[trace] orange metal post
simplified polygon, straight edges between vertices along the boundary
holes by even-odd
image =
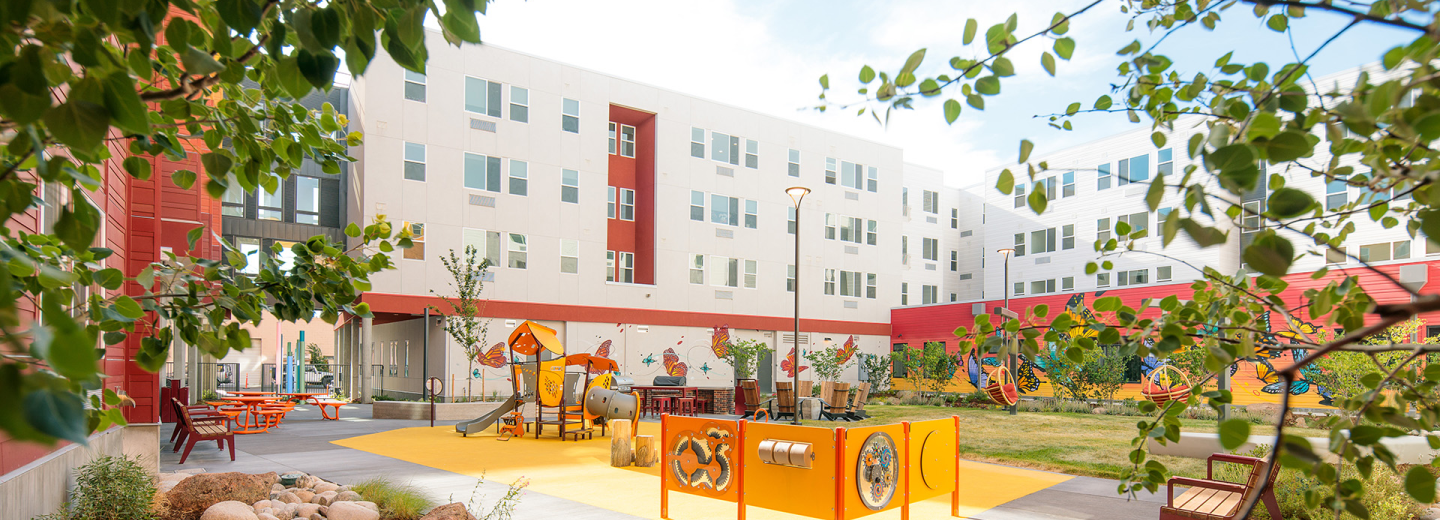
[[[667,478],[666,468],[668,468],[668,463],[667,459],[669,449],[665,447],[664,442],[668,441],[668,423],[667,425],[668,414],[662,414],[661,417],[662,428],[660,444],[662,448],[662,454],[660,459],[661,471],[661,479],[660,516],[662,519],[669,520],[668,509],[668,489],[666,484]],[[638,425],[632,423],[632,428],[636,428]]]
[[[845,506],[845,484],[846,480],[845,476],[845,450],[846,428],[838,426],[835,430],[836,443],[836,458],[835,462],[836,468],[836,496],[835,519],[842,520],[846,519]]]
[[[959,444],[958,440],[959,422],[959,416],[952,416],[954,426],[955,448],[955,454],[954,458],[955,464],[954,484],[955,488],[952,494],[952,516],[959,517],[960,484],[959,459]]]
[[[904,480],[903,485],[903,501],[901,507],[901,516],[902,520],[909,520],[910,498],[910,476],[909,465],[910,443],[910,421],[902,422],[904,434],[904,450],[903,454],[899,459],[904,462],[901,466],[902,475]]]
[[[745,494],[746,490],[745,483],[746,465],[745,445],[746,420],[742,419],[738,421],[738,438],[735,444],[740,448],[736,450],[736,465],[738,469],[736,473],[737,493],[737,520],[745,520],[746,514]],[[662,478],[663,474],[664,469],[662,469]]]

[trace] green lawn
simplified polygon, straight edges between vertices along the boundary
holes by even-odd
[[[1001,410],[995,410],[926,406],[868,405],[865,410],[872,416],[867,421],[833,423],[826,421],[806,421],[811,426],[831,426],[885,424],[959,416],[962,457],[966,459],[999,463],[1076,475],[1118,479],[1129,465],[1128,456],[1140,417],[1084,414],[1023,412],[1013,417]],[[1174,475],[1204,478],[1205,474],[1204,460],[1165,456],[1156,456]],[[1216,422],[1208,420],[1184,420],[1185,431],[1216,432]],[[1290,428],[1286,431],[1307,436],[1324,436],[1329,433],[1322,430]]]

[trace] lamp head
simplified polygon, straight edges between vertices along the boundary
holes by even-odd
[[[1007,257],[1014,253],[1016,251],[1011,248],[1003,248],[996,251]]]
[[[788,188],[785,190],[796,206],[798,208],[804,196],[812,191],[808,188],[800,186]]]

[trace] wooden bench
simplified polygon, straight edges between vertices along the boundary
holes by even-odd
[[[859,383],[859,384],[852,400],[850,408],[847,414],[854,420],[860,420],[869,418],[868,414],[864,411],[864,407],[868,398],[868,394],[871,384],[867,382]]]
[[[1207,479],[1172,477],[1167,484],[1169,498],[1166,506],[1161,507],[1159,520],[1179,520],[1183,519],[1218,520],[1235,518],[1239,508],[1264,482],[1265,488],[1260,498],[1272,518],[1281,518],[1279,506],[1273,491],[1273,485],[1279,470],[1278,461],[1267,474],[1261,474],[1265,459],[1227,454],[1213,454],[1207,460]],[[1213,465],[1215,461],[1251,465],[1251,471],[1246,483],[1242,484],[1213,480]],[[1173,494],[1176,484],[1190,488],[1177,497]]]
[[[189,409],[181,408],[179,412],[181,421],[185,426],[184,443],[184,449],[179,464],[183,464],[196,443],[203,441],[215,440],[222,451],[228,442],[231,461],[235,461],[235,453],[234,434],[227,419],[222,417],[204,417],[192,416]],[[179,449],[180,443],[176,442],[175,449]]]

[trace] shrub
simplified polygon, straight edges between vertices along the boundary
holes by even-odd
[[[886,392],[890,392],[891,374],[892,369],[890,356],[886,355],[860,354],[862,368],[867,379],[872,385],[870,395],[874,396]]]
[[[522,490],[529,485],[528,479],[522,477],[509,485],[507,491],[488,511],[483,509],[476,501],[483,498],[479,493],[479,489],[484,480],[483,474],[477,482],[470,499],[465,506],[468,512],[478,520],[509,520],[513,518],[513,512],[523,494]]]
[[[72,492],[70,502],[63,505],[60,511],[42,518],[49,520],[149,520],[157,517],[151,507],[156,490],[154,481],[150,474],[134,460],[122,457],[101,456],[77,469],[75,487]]]
[[[417,519],[434,506],[434,502],[423,493],[411,485],[392,482],[387,477],[375,477],[351,486],[351,490],[359,494],[367,500],[375,503],[379,509],[381,518],[397,520],[412,520]]]

